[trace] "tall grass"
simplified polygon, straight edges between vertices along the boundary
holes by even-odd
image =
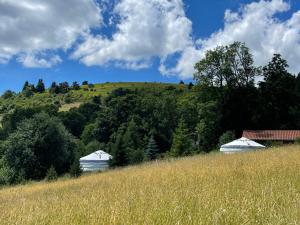
[[[88,175],[74,180],[59,181],[54,183],[42,183],[16,187],[0,190],[0,224],[106,224],[131,224],[213,224],[236,225],[248,224],[275,225],[300,224],[300,146],[289,146],[266,151],[229,155],[215,154],[203,156],[198,156],[171,161],[160,162],[97,174]]]

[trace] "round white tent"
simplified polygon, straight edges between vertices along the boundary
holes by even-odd
[[[112,157],[111,155],[101,150],[99,150],[95,152],[81,158],[80,159],[80,165],[83,171],[95,171],[104,170],[108,168],[108,162]]]
[[[246,138],[242,137],[242,138],[235,140],[229,143],[225,144],[221,146],[220,151],[226,153],[231,153],[238,152],[249,151],[264,148],[266,147],[256,142]]]

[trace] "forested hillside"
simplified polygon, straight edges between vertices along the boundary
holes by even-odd
[[[0,148],[0,184],[18,183],[27,180],[39,180],[54,172],[60,175],[70,172],[77,177],[76,168],[78,164],[78,158],[101,148],[112,155],[113,159],[110,163],[113,168],[166,157],[176,157],[209,152],[217,148],[220,140],[228,140],[240,136],[243,129],[300,129],[300,76],[289,73],[287,62],[279,55],[274,55],[273,59],[263,68],[255,67],[250,50],[243,43],[235,43],[228,46],[220,47],[207,52],[206,56],[195,65],[195,84],[181,84],[126,83],[90,84],[85,81],[82,86],[75,82],[70,85],[66,82],[59,84],[53,83],[47,89],[41,79],[36,85],[25,83],[22,91],[17,94],[10,91],[5,92],[0,100],[2,121]]]

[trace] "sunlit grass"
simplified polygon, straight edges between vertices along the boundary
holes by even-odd
[[[175,160],[159,162],[97,174],[93,174],[73,180],[66,180],[53,183],[39,183],[0,190],[0,224],[121,224],[219,224],[230,225],[253,224],[283,224],[300,224],[300,146],[289,146],[266,151],[229,155],[215,154],[198,156]]]
[[[69,97],[70,103],[65,103],[65,95],[63,94],[52,95],[47,91],[44,93],[36,93],[30,97],[25,97],[21,94],[16,96],[12,98],[6,99],[0,98],[0,115],[11,110],[14,106],[27,107],[34,107],[41,106],[50,105],[58,103],[61,104],[60,111],[67,111],[72,108],[77,108],[81,103],[89,101],[92,97],[97,96],[105,97],[109,94],[114,90],[120,88],[135,90],[135,89],[156,90],[161,90],[168,86],[173,86],[177,88],[183,90],[188,88],[186,86],[182,85],[163,83],[139,82],[122,82],[112,83],[106,82],[108,83],[94,84],[94,87],[90,88],[86,85],[81,86],[81,89],[76,91],[72,90],[67,94]],[[69,104],[71,103],[75,106]]]

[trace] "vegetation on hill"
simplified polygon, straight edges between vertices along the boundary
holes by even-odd
[[[299,188],[300,146],[290,146],[286,147],[257,152],[230,155],[212,154],[155,163],[86,176],[73,180],[65,180],[56,182],[33,184],[0,190],[0,221],[1,225],[18,224],[58,224],[62,225],[69,224],[79,225],[88,224],[166,224],[198,224],[238,225],[243,224],[255,225],[260,224],[270,224],[275,225],[300,223],[299,200],[300,202]]]
[[[113,160],[109,163],[113,167],[125,166],[168,157],[177,157],[209,152],[217,148],[219,143],[240,136],[244,129],[300,129],[300,75],[296,76],[289,73],[287,62],[278,54],[263,68],[255,67],[250,51],[243,43],[235,43],[228,46],[220,47],[207,52],[206,56],[195,65],[195,84],[186,85],[182,81],[178,84],[134,83],[121,83],[91,84],[86,81],[80,86],[75,82],[71,84],[64,82],[57,85],[54,81],[47,90],[41,79],[36,86],[26,82],[21,93],[6,92],[0,100],[0,111],[2,115],[0,134],[0,184],[11,184],[30,179],[38,180],[44,178],[51,166],[60,175],[73,171],[76,160],[80,157],[100,149],[112,154]],[[261,82],[254,84],[261,77],[263,78]],[[23,162],[31,162],[30,166]]]
[[[24,88],[21,93],[17,94],[9,90],[4,93],[0,99],[0,114],[2,114],[12,110],[16,107],[30,107],[50,105],[58,105],[61,109],[63,111],[69,110],[73,105],[76,109],[80,104],[88,101],[95,96],[100,96],[104,97],[110,94],[114,90],[119,88],[135,90],[136,89],[159,89],[171,86],[178,88],[181,87],[175,84],[158,83],[140,82],[142,83],[134,82],[129,82],[112,83],[108,83],[98,84],[93,84],[91,89],[88,84],[82,85],[78,88],[74,89],[70,88],[66,93],[59,93],[51,92],[51,85],[49,89],[41,93],[39,92],[32,92],[30,96],[26,96],[27,93]],[[32,87],[27,81],[24,85],[26,88],[29,84]]]

